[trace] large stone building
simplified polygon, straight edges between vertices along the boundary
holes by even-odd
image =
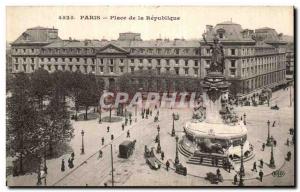
[[[242,96],[259,91],[263,88],[273,88],[285,83],[285,46],[286,42],[282,41],[274,29],[266,28],[256,29],[255,31],[247,29],[242,29],[241,25],[231,22],[225,22],[218,24],[214,27],[210,25],[206,25],[206,33],[208,44],[212,42],[215,35],[219,38],[223,45],[225,57],[225,74],[229,80],[233,83],[235,91]],[[201,64],[207,67],[210,63],[210,55],[209,46],[202,41],[201,42]]]
[[[172,40],[166,39],[146,40],[142,40],[140,33],[120,33],[118,40],[85,40],[81,41],[72,39],[64,40],[59,38],[57,29],[51,28],[36,27],[28,29],[16,40],[11,44],[12,64],[12,69],[13,73],[22,72],[30,73],[39,68],[42,68],[51,72],[58,70],[65,70],[74,71],[79,70],[84,73],[92,73],[105,79],[107,87],[115,87],[115,82],[119,76],[126,73],[133,74],[137,71],[146,70],[155,71],[157,76],[164,78],[165,74],[171,74],[169,77],[175,78],[174,81],[169,81],[168,90],[175,90],[178,85],[178,80],[200,80],[204,78],[209,64],[210,54],[208,47],[202,40],[194,40],[176,39]],[[274,29],[266,28],[254,30],[243,30],[240,25],[230,22],[226,22],[211,26],[207,26],[207,41],[210,42],[216,33],[224,46],[225,56],[225,74],[227,78],[236,83],[234,87],[238,87],[238,92],[246,94],[265,87],[272,87],[284,83],[285,79],[285,51],[282,47],[285,43],[280,38]],[[157,83],[153,86],[158,87]]]

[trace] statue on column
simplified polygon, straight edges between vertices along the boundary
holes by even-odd
[[[209,68],[209,72],[219,72],[223,74],[225,66],[224,60],[225,60],[223,48],[223,46],[219,41],[218,37],[215,35],[213,39],[213,44],[207,42],[205,34],[203,34],[203,39],[205,43],[205,44],[210,46],[210,50],[212,54],[211,59],[210,67]]]

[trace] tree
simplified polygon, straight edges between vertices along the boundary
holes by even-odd
[[[83,79],[84,77],[85,86],[80,89],[78,97],[78,102],[80,106],[84,106],[85,108],[85,114],[84,119],[87,120],[88,118],[87,113],[88,115],[88,110],[90,106],[97,106],[99,99],[99,93],[98,89],[99,89],[95,75],[91,74],[87,74],[89,75],[84,75]]]
[[[36,135],[36,130],[39,116],[35,108],[34,102],[30,95],[30,91],[29,89],[30,85],[30,81],[28,77],[25,73],[18,73],[14,79],[14,83],[12,84],[11,89],[12,94],[10,98],[7,99],[7,148],[8,154],[14,156],[18,156],[19,160],[19,173],[22,174],[23,172],[23,157],[33,153],[37,146],[33,141],[33,136]]]
[[[66,96],[70,94],[70,90],[72,85],[72,76],[71,72],[67,71],[55,71],[55,72],[51,74],[52,83],[52,91],[57,95],[60,100],[65,101]]]
[[[71,81],[69,87],[70,85],[70,95],[72,98],[75,104],[75,120],[77,120],[77,113],[79,110],[79,95],[81,91],[85,85],[84,79],[84,75],[78,70],[77,71],[71,74]]]
[[[49,146],[50,155],[52,155],[53,147],[55,145],[60,142],[64,142],[69,141],[73,136],[74,129],[73,128],[70,123],[70,115],[68,111],[66,109],[65,102],[60,99],[57,95],[53,95],[51,98],[50,102],[47,106],[46,110],[44,111],[42,115],[41,124],[40,128],[41,130],[39,135],[43,135],[42,137],[42,141],[39,141]]]
[[[43,108],[43,103],[45,96],[50,95],[51,90],[52,86],[52,80],[50,75],[47,70],[41,69],[39,69],[37,70],[31,74],[31,91],[32,95],[36,98],[38,102],[39,108],[41,111]]]

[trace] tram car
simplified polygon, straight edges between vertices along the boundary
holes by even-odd
[[[119,157],[122,158],[126,158],[126,159],[130,157],[132,154],[135,148],[135,146],[136,140],[132,141],[126,140],[127,141],[123,141],[119,146]]]

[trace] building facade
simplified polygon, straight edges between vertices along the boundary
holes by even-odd
[[[142,40],[140,33],[120,33],[118,40],[85,40],[81,41],[73,39],[63,40],[59,38],[57,29],[51,28],[36,27],[28,29],[16,40],[11,45],[12,71],[14,73],[23,72],[30,73],[40,68],[53,72],[57,70],[67,71],[74,71],[79,70],[83,73],[92,73],[105,79],[106,87],[114,87],[118,77],[124,74],[133,74],[138,71],[148,70],[155,71],[158,76],[167,76],[164,74],[171,74],[170,77],[175,78],[174,81],[168,81],[173,91],[178,85],[178,80],[200,80],[204,78],[206,74],[206,70],[210,63],[210,55],[209,46],[201,40],[170,39]],[[243,30],[240,25],[230,22],[225,22],[212,26],[208,26],[206,31],[208,43],[212,42],[212,38],[217,35],[224,46],[225,58],[225,76],[230,80],[236,83],[239,93],[243,94],[247,94],[264,87],[271,87],[285,82],[285,52],[282,46],[284,43],[277,34],[275,30],[269,28],[253,30]]]
[[[258,92],[265,88],[273,88],[285,83],[286,64],[285,66],[286,54],[285,47],[286,43],[280,39],[280,37],[274,29],[268,28],[263,28],[254,30],[242,29],[241,25],[235,23],[231,22],[225,22],[218,24],[214,27],[209,25],[206,26],[206,36],[208,43],[212,43],[215,36],[219,38],[223,45],[225,57],[225,70],[224,72],[228,80],[233,83],[234,92],[239,93],[240,96]],[[201,41],[201,64],[208,68],[210,61],[210,54],[209,46],[203,41]]]

